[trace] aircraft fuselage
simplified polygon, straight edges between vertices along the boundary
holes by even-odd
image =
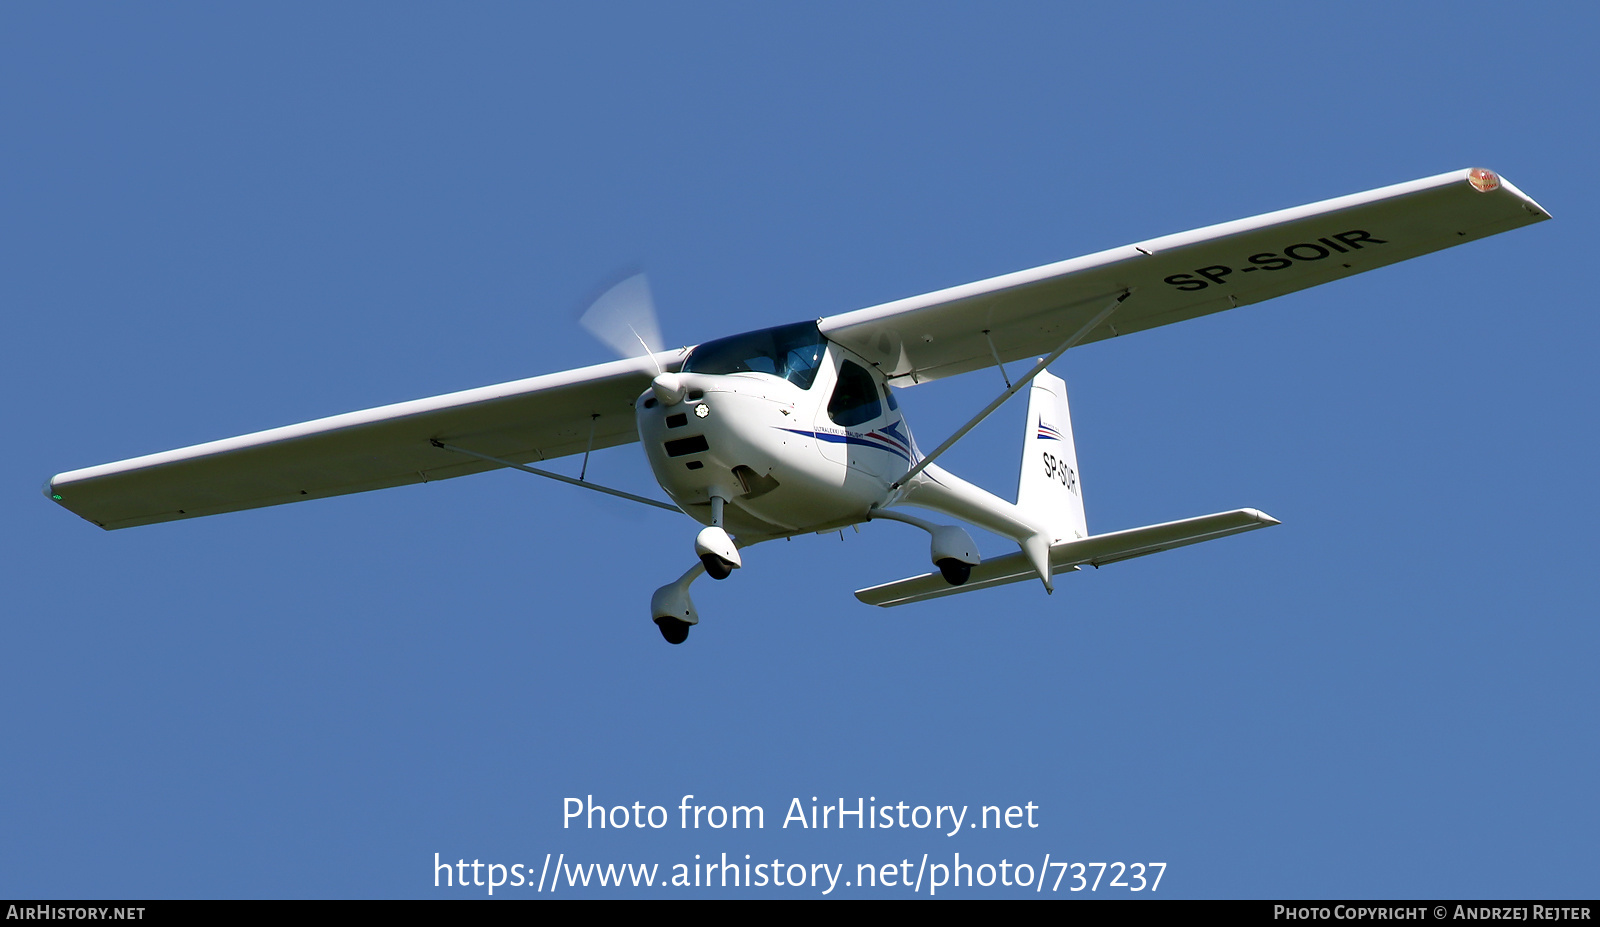
[[[905,420],[883,379],[869,364],[837,345],[826,342],[811,325],[811,340],[787,354],[805,353],[802,362],[785,364],[777,357],[770,368],[704,372],[696,367],[764,367],[763,354],[747,350],[732,363],[706,363],[720,346],[716,341],[697,349],[680,375],[683,399],[669,404],[651,390],[636,401],[637,428],[655,477],[674,502],[703,524],[712,525],[712,496],[725,500],[725,526],[744,546],[761,540],[827,530],[867,521],[870,508],[886,503],[893,483],[918,457]]]

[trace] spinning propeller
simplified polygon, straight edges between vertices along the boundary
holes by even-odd
[[[657,314],[646,275],[642,272],[628,276],[602,293],[579,318],[579,324],[623,359],[654,354],[663,350],[662,338]]]

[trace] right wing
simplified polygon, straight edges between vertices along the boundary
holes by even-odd
[[[1471,168],[1160,238],[821,319],[821,332],[876,364],[899,387],[991,366],[997,355],[1004,363],[1049,354],[1125,292],[1132,296],[1078,342],[1085,344],[1257,302],[1550,218],[1543,208],[1491,171]]]
[[[1278,520],[1256,509],[1242,509],[1060,542],[1050,548],[1051,574],[1076,571],[1081,565],[1099,566],[1279,524]],[[1022,551],[983,561],[974,567],[966,584],[951,587],[937,571],[859,590],[855,596],[865,604],[889,607],[1033,579],[1038,576]]]
[[[671,351],[361,411],[60,474],[45,487],[45,494],[80,517],[109,530],[455,477],[499,468],[494,464],[434,447],[434,440],[521,464],[637,441],[633,402],[648,387],[657,369],[677,370],[689,349]]]

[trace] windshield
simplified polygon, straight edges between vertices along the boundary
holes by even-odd
[[[715,374],[756,372],[774,375],[794,383],[804,389],[811,387],[824,352],[825,341],[815,322],[804,322],[732,336],[704,343],[696,347],[682,368],[684,372]]]

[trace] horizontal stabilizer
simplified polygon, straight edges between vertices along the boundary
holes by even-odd
[[[1050,547],[1051,574],[1075,571],[1082,565],[1098,566],[1279,524],[1277,520],[1258,510],[1248,508],[1126,530],[1058,543]],[[856,591],[856,598],[867,604],[887,607],[1038,578],[1022,551],[982,562],[973,568],[969,580],[961,586],[950,586],[937,571]]]

